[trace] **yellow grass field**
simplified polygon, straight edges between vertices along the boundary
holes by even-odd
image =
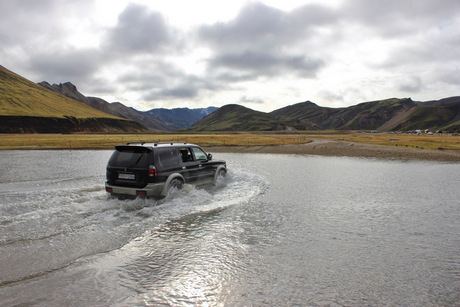
[[[176,134],[172,133],[158,134],[6,134],[0,135],[0,149],[110,149],[119,144],[124,144],[128,142],[184,142],[197,144],[205,147],[218,146],[240,146],[273,145],[309,143],[312,139],[323,139],[352,142],[397,147],[432,149],[460,150],[460,137],[449,135],[437,135],[379,134],[344,132],[297,132],[295,133],[224,133],[202,134]]]
[[[132,134],[6,134],[0,135],[0,149],[88,149],[92,148],[101,149],[110,149],[117,145],[129,142],[184,142],[197,144],[201,146],[254,145],[271,145],[290,144],[307,143],[311,141],[303,135],[278,135],[243,133],[235,133],[231,134]]]
[[[451,150],[460,150],[460,136],[445,135],[429,135],[421,134],[423,135],[409,134],[385,134],[381,133],[371,134],[354,133],[350,134],[345,134],[323,135],[320,138],[325,139],[340,140],[344,141],[377,145],[422,149]]]

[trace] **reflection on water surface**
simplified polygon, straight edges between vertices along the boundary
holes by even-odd
[[[344,158],[258,154],[215,154],[228,162],[229,176],[215,188],[199,189],[189,186],[162,201],[108,199],[103,189],[105,163],[110,155],[109,151],[71,151],[67,156],[57,151],[1,151],[0,182],[0,255],[1,305],[30,304],[44,305],[186,305],[335,305],[457,305],[460,301],[460,225],[459,164],[373,160]],[[41,161],[31,165],[30,159]]]

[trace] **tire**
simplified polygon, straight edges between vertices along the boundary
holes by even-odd
[[[217,177],[225,177],[227,172],[226,171],[225,169],[220,169],[218,172]]]
[[[217,173],[214,179],[213,185],[215,186],[219,184],[219,185],[223,182],[227,172],[226,169],[222,169],[222,167]]]
[[[173,188],[177,188],[177,189],[181,190],[183,186],[183,184],[182,180],[181,180],[177,178],[176,178],[172,180],[171,181],[169,184],[169,189]]]

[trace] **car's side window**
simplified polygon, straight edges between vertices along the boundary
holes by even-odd
[[[192,149],[194,153],[196,161],[197,160],[207,160],[207,156],[205,152],[200,148],[196,147],[193,147]]]
[[[162,149],[158,149],[158,162],[164,167],[177,166],[179,162],[178,157],[177,150],[174,148],[160,148]]]
[[[180,148],[179,151],[183,162],[187,162],[194,161],[192,153],[190,149],[191,148],[183,147],[185,148]]]

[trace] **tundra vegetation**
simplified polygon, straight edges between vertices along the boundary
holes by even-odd
[[[267,132],[249,133],[245,132],[225,133],[191,133],[136,134],[4,134],[0,135],[0,149],[110,149],[116,145],[131,142],[184,142],[197,144],[204,147],[221,146],[253,146],[268,145],[301,144],[308,143],[315,139],[321,139],[377,145],[418,149],[447,150],[460,150],[460,137],[451,134],[431,135],[368,133],[362,133],[354,131],[343,132],[333,131],[280,133]]]

